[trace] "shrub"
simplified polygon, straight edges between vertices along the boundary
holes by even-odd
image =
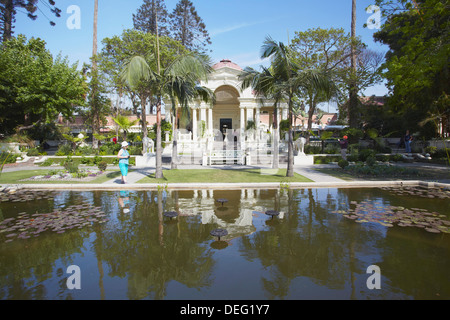
[[[359,158],[358,154],[351,154],[347,156],[347,160],[351,162],[356,162],[360,159]]]
[[[60,156],[73,155],[73,151],[70,145],[66,144],[64,144],[59,147],[55,154],[56,156]]]
[[[426,152],[424,153],[429,153],[430,155],[434,155],[436,153],[437,149],[437,147],[433,146],[430,146],[426,147],[424,151]]]
[[[39,150],[38,148],[31,148],[27,150],[27,156],[39,156],[40,151]]]
[[[40,164],[40,166],[50,166],[54,163],[53,159],[46,159],[45,161]]]
[[[77,150],[77,154],[82,155],[90,155],[95,154],[95,152],[92,146],[84,146],[82,147],[78,147]]]
[[[64,162],[63,165],[66,170],[70,173],[77,173],[79,169],[78,168],[78,163],[73,161],[73,160],[69,155]]]
[[[98,164],[103,161],[102,157],[98,156],[95,156],[92,161],[93,161],[94,166],[95,165],[99,165]]]
[[[346,160],[344,159],[342,159],[338,161],[339,168],[340,166],[343,170],[344,169],[349,165],[349,162]]]
[[[367,165],[371,167],[375,165],[376,163],[376,158],[373,156],[371,155],[367,157],[365,162],[366,164]]]
[[[6,164],[15,163],[17,159],[19,156],[18,154],[14,154],[9,152],[0,152],[0,166],[4,164]]]
[[[378,161],[387,162],[389,161],[389,156],[387,155],[376,155],[376,158]]]
[[[447,153],[450,154],[450,148],[443,148],[445,149],[440,149],[436,150],[435,154],[433,156],[436,158],[447,158]]]
[[[317,146],[305,145],[304,150],[305,154],[320,154],[321,152],[321,147]]]
[[[363,149],[359,151],[359,160],[363,162],[365,162],[368,157],[370,156],[375,157],[375,151],[371,149]]]
[[[390,158],[392,161],[396,162],[400,161],[403,161],[403,158],[401,154],[393,154],[395,155],[391,155]]]
[[[107,163],[106,161],[102,161],[98,163],[98,169],[101,171],[105,171],[107,167]]]

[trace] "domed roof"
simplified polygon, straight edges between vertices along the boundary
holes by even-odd
[[[216,70],[227,67],[233,69],[241,71],[243,70],[240,66],[234,63],[230,60],[226,59],[224,59],[220,61],[220,62],[213,65],[212,68]]]

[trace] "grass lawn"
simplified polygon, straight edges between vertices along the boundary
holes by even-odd
[[[69,181],[65,181],[50,179],[47,181],[32,181],[34,180],[20,181],[38,175],[46,175],[49,171],[45,169],[40,170],[21,170],[1,173],[0,178],[0,184],[42,184],[76,184],[83,183],[96,184],[100,184],[114,178],[120,178],[120,171],[108,171],[97,178],[87,181],[80,179],[79,181],[73,180]]]
[[[293,177],[286,177],[286,169],[279,169],[275,174],[272,170],[248,169],[239,170],[235,169],[231,170],[221,169],[184,169],[182,170],[163,170],[164,179],[155,179],[153,175],[142,179],[137,183],[250,183],[273,182],[279,183],[300,182],[313,182],[311,180],[295,173]]]
[[[414,166],[402,167],[401,165],[397,165],[392,168],[390,173],[385,174],[381,173],[373,175],[369,174],[359,174],[347,169],[343,169],[338,167],[334,168],[316,168],[315,170],[347,181],[358,180],[374,181],[379,180],[396,180],[400,179],[409,180],[425,179],[426,180],[436,181],[450,179],[450,171],[446,168],[439,168]],[[402,168],[410,169],[403,173],[399,170]]]

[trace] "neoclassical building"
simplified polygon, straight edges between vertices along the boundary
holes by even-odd
[[[231,143],[231,149],[244,151],[262,149],[267,149],[273,132],[273,102],[262,99],[255,95],[251,87],[241,91],[241,83],[238,78],[242,71],[241,67],[229,60],[222,60],[213,66],[214,71],[206,82],[200,84],[210,89],[215,93],[216,100],[213,106],[204,102],[196,101],[190,105],[190,120],[188,124],[180,124],[178,139],[184,146],[191,145],[196,150],[205,150],[210,152],[214,150],[222,149],[223,142]],[[280,104],[278,121],[287,118],[288,112],[287,104]],[[173,116],[167,113],[165,119],[170,121]],[[170,106],[166,106],[166,111],[171,110]]]

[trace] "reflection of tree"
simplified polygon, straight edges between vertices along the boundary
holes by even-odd
[[[284,218],[278,223],[272,225],[265,230],[258,232],[251,237],[243,237],[242,242],[242,251],[249,251],[246,257],[257,257],[265,268],[270,268],[273,279],[262,278],[264,288],[271,299],[287,297],[292,280],[298,277],[307,277],[320,285],[343,288],[346,282],[346,276],[348,265],[345,249],[345,237],[339,234],[333,234],[327,220],[327,213],[332,210],[326,201],[317,201],[318,195],[315,190],[308,189],[305,194],[303,190],[289,190],[280,200],[280,210],[285,212]]]
[[[172,205],[172,199],[165,199],[165,192],[160,191],[153,197],[157,200],[152,202],[152,195],[148,195],[144,200],[137,203],[133,215],[124,216],[122,221],[117,221],[113,229],[104,230],[103,246],[104,261],[110,266],[110,276],[127,277],[128,281],[128,298],[133,299],[152,298],[150,299],[163,299],[166,295],[166,288],[170,281],[176,281],[188,287],[200,288],[209,285],[209,279],[213,263],[208,248],[200,244],[210,238],[208,227],[197,223],[189,223],[185,217],[178,217],[176,221],[165,220],[162,214],[165,205]],[[140,192],[141,200],[145,197]],[[166,211],[174,209],[170,208]]]

